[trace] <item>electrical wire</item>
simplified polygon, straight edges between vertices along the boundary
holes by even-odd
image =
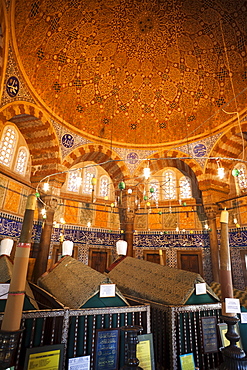
[[[236,97],[235,90],[232,77],[232,73],[230,68],[230,64],[228,55],[227,50],[225,39],[222,25],[222,21],[220,19],[220,26],[222,35],[222,39],[224,47],[224,50],[226,58],[227,65],[229,72],[229,76],[232,90],[236,109],[236,112],[228,112],[223,109],[222,110],[224,113],[229,114],[236,114],[237,116],[237,120],[242,140],[243,153],[242,156],[244,160],[244,154],[245,150],[244,145],[244,138],[241,126],[241,124],[238,111],[238,107]]]

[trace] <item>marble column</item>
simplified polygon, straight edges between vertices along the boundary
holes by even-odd
[[[125,255],[133,257],[134,255],[133,249],[134,229],[135,212],[136,212],[135,206],[134,195],[132,194],[128,194],[125,190],[121,195],[121,201],[118,206],[119,210],[120,224],[121,229],[123,232],[124,239],[128,244],[127,250],[127,254]]]
[[[57,204],[57,198],[52,197],[45,199],[46,209],[46,218],[43,224],[38,251],[34,266],[32,280],[36,283],[38,279],[42,274],[46,272],[49,254],[51,238],[52,234],[53,228],[54,215]]]
[[[16,331],[20,329],[21,320],[24,301],[25,295],[26,284],[26,280],[28,265],[30,251],[33,226],[34,213],[36,205],[36,197],[33,193],[28,196],[27,202],[20,238],[19,242],[16,249],[13,268],[13,271],[10,283],[9,292],[5,309],[4,316],[2,322],[1,330],[6,331]]]
[[[125,239],[128,245],[127,250],[127,256],[129,256],[133,257],[134,255],[133,247],[133,243],[134,223],[134,217],[130,217],[126,216],[127,219],[125,223],[125,229],[124,236],[125,234]]]
[[[212,266],[213,280],[214,282],[218,282],[220,281],[219,276],[219,248],[218,241],[217,228],[216,221],[217,211],[218,207],[211,206],[206,208],[205,207],[205,211],[207,218],[210,231],[209,232],[210,246],[211,262]]]
[[[227,210],[221,212],[220,222],[221,224],[221,232],[220,255],[220,282],[221,286],[222,308],[222,315],[227,316],[234,316],[234,314],[227,314],[225,311],[225,298],[233,298],[233,288],[231,268],[230,250],[229,246],[228,223],[228,219],[229,215]]]
[[[247,369],[247,358],[245,352],[239,347],[235,344],[239,341],[240,337],[235,328],[239,320],[236,314],[226,312],[225,298],[233,298],[233,287],[231,269],[231,264],[229,243],[228,226],[228,219],[229,215],[227,210],[221,212],[221,216],[220,220],[221,226],[221,233],[220,256],[220,276],[221,290],[222,310],[222,314],[221,318],[226,322],[227,326],[226,338],[230,341],[230,345],[227,346],[220,349],[223,356],[223,362],[218,369],[222,370],[243,370]]]

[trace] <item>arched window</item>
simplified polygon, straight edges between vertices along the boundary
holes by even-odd
[[[15,172],[17,172],[22,175],[25,175],[27,165],[28,157],[28,152],[26,148],[24,147],[20,147],[18,153],[15,168]]]
[[[158,202],[160,194],[159,189],[159,181],[157,180],[152,179],[150,182],[150,188],[151,198],[156,202]]]
[[[99,193],[100,197],[105,197],[109,196],[109,186],[110,182],[109,177],[105,176],[101,176],[100,181],[99,189]]]
[[[1,140],[1,145],[0,162],[6,166],[10,167],[13,157],[14,152],[16,145],[18,136],[16,131],[13,126],[8,126],[4,129],[3,134]]]
[[[90,194],[92,191],[93,187],[92,182],[92,178],[95,177],[96,177],[96,169],[93,167],[89,167],[84,170],[83,183],[83,193],[88,194]]]
[[[175,199],[177,198],[176,191],[176,178],[174,172],[170,170],[168,170],[163,173],[163,178],[164,182],[163,186],[164,192],[164,199]]]
[[[238,189],[241,190],[247,189],[247,185],[246,170],[246,166],[243,164],[239,164],[235,166],[234,169],[238,171],[238,175],[236,176],[235,177],[236,184]]]
[[[192,197],[191,181],[188,177],[184,176],[182,177],[181,177],[179,182],[180,188],[180,198],[183,199],[187,199]]]
[[[81,179],[80,172],[79,170],[76,170],[69,172],[68,176],[67,189],[68,191],[75,192],[79,192],[79,188],[81,183]]]

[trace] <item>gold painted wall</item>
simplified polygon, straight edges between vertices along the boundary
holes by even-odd
[[[152,211],[156,213],[149,213],[148,216],[148,224],[150,229],[158,230],[163,228],[162,221],[162,215],[160,215],[158,214],[159,210],[158,209],[154,209],[156,210]]]
[[[4,210],[15,213],[18,213],[19,207],[20,202],[21,198],[20,194],[22,189],[22,186],[17,183],[10,181],[9,181],[8,185],[8,189],[6,195],[4,205]]]
[[[77,224],[78,222],[78,202],[67,200],[65,200],[64,205],[65,203],[64,212],[64,219],[66,223],[71,224]]]
[[[95,226],[96,227],[107,228],[108,226],[108,217],[107,212],[101,212],[100,210],[104,211],[105,209],[105,207],[103,206],[97,205],[96,208]],[[97,211],[98,209],[98,213]]]
[[[192,208],[186,208],[186,211],[182,209],[181,211],[183,212],[179,213],[179,227],[182,229],[188,229],[193,230],[196,228],[195,221],[195,213],[188,211],[192,211]]]

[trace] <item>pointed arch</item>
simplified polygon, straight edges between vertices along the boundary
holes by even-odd
[[[232,170],[236,165],[244,159],[246,160],[246,152],[243,156],[243,150],[246,151],[247,126],[247,122],[243,122],[241,125],[242,132],[241,133],[238,125],[232,127],[219,138],[213,147],[210,153],[210,157],[215,159],[207,159],[205,166],[205,179],[204,183],[213,188],[221,189],[222,192],[228,193],[230,189],[230,178]],[[223,179],[218,178],[217,168],[218,170],[217,162],[215,158],[219,158],[221,166],[225,168],[225,175]]]
[[[81,147],[77,148],[67,156],[65,158],[63,162],[64,167],[68,169],[72,167],[81,162],[87,162],[89,161],[94,162],[103,168],[109,175],[115,187],[119,181],[129,178],[129,172],[127,167],[123,160],[114,152],[108,148],[101,145],[93,144],[89,144]]]
[[[197,199],[201,202],[201,193],[200,188],[203,177],[203,172],[201,166],[193,159],[188,159],[188,156],[184,153],[175,150],[169,152],[169,156],[167,156],[166,152],[162,152],[156,153],[146,160],[141,163],[136,172],[136,177],[141,177],[143,173],[143,169],[147,164],[148,160],[150,169],[153,174],[165,168],[169,167],[173,167],[177,169],[186,176],[191,179],[192,191],[192,196]]]
[[[3,107],[0,111],[0,129],[3,129],[5,125],[8,121],[14,124],[22,134],[28,146],[32,162],[31,182],[35,182],[49,174],[57,172],[61,169],[61,160],[60,147],[57,136],[49,119],[38,107],[31,103],[21,102],[14,102],[16,103],[9,104]],[[39,170],[34,170],[39,166]]]

